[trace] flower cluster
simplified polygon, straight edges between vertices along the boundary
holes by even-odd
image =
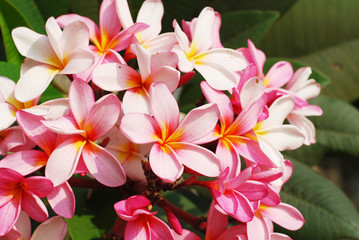
[[[311,105],[306,101],[320,94],[320,86],[310,76],[311,68],[300,68],[294,72],[290,62],[278,61],[265,75],[262,69],[267,57],[248,39],[248,46],[236,50],[223,47],[219,33],[221,21],[220,14],[208,6],[192,21],[173,22],[174,32],[161,33],[161,22],[164,10],[161,0],[145,0],[134,23],[126,0],[103,0],[100,10],[99,26],[86,17],[70,14],[47,19],[45,36],[24,27],[13,29],[12,36],[16,47],[25,58],[17,84],[5,77],[0,77],[0,154],[4,156],[0,163],[0,239],[30,238],[29,217],[42,223],[30,239],[41,238],[40,234],[56,239],[63,239],[66,232],[66,222],[58,216],[47,220],[49,214],[41,198],[46,198],[54,213],[65,218],[72,218],[75,212],[74,178],[89,180],[116,190],[130,182],[142,186],[124,194],[128,199],[120,199],[113,207],[126,229],[117,232],[126,239],[200,239],[196,234],[182,228],[177,217],[189,222],[193,227],[204,232],[206,239],[247,239],[251,240],[290,239],[287,235],[273,232],[273,222],[291,230],[298,230],[305,222],[297,209],[281,201],[279,193],[283,185],[291,176],[292,165],[280,151],[296,149],[304,144],[309,145],[315,142],[315,126],[305,117],[321,115],[323,111],[317,106]],[[192,185],[208,188],[213,198],[207,219],[200,224],[163,198],[160,190],[175,190]],[[200,85],[203,96],[202,102],[185,115],[181,113],[174,94],[196,74],[204,78]],[[38,104],[40,98],[54,78],[58,78],[58,84],[71,83],[67,98],[56,99]],[[169,225],[155,216],[156,212],[151,211],[154,204],[165,210]],[[211,177],[209,181],[199,181],[198,176]],[[237,224],[228,227],[229,217]]]

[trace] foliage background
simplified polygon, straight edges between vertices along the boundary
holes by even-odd
[[[187,0],[163,0],[165,11],[163,22],[163,31],[172,31],[172,20],[190,20],[198,15],[203,7],[210,6],[222,14],[222,22],[221,35],[224,46],[233,48],[246,47],[247,38],[251,39],[257,47],[266,53],[268,60],[266,64],[267,69],[279,59],[285,59],[292,62],[295,69],[301,66],[312,66],[313,76],[322,86],[322,95],[311,102],[321,106],[324,112],[324,116],[312,118],[317,130],[317,144],[285,153],[286,157],[294,163],[293,178],[283,187],[282,200],[296,206],[304,215],[306,223],[300,231],[290,232],[280,229],[295,239],[321,239],[325,240],[346,238],[359,239],[359,216],[357,210],[359,206],[359,179],[358,175],[359,139],[359,113],[357,109],[359,102],[359,0],[203,0],[199,1]],[[98,13],[101,0],[0,0],[0,25],[1,29],[0,60],[0,74],[17,81],[22,60],[11,39],[11,30],[18,26],[26,26],[40,33],[45,33],[44,26],[47,18],[51,16],[55,17],[71,12],[86,16],[98,22]],[[69,220],[69,239],[100,239],[111,228],[116,217],[112,205],[122,198],[116,191],[75,189],[77,203],[76,216]],[[209,192],[196,188],[170,193],[165,193],[169,201],[198,216],[206,213],[210,197]],[[201,96],[198,83],[201,79],[197,78],[185,87],[180,99],[181,111],[188,111]],[[50,87],[44,94],[41,101],[63,96],[55,87]],[[135,16],[143,0],[129,0],[133,16]]]

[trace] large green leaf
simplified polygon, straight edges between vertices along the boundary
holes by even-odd
[[[19,79],[20,75],[20,66],[15,64],[0,61],[0,76],[5,76],[15,81],[16,81]]]
[[[34,0],[36,3],[44,19],[47,19],[52,16],[56,18],[57,17],[64,14],[68,13],[68,1],[70,0],[58,0],[54,1],[44,0]]]
[[[359,125],[356,124],[359,118],[359,111],[355,107],[344,101],[324,96],[320,96],[317,98],[312,100],[311,102],[320,106],[323,110],[323,116],[311,118],[316,127],[317,139],[317,143],[332,150],[341,151],[346,152],[355,156],[359,156]]]
[[[73,12],[82,16],[84,16],[88,17],[97,23],[98,23],[99,19],[99,1],[95,0],[69,0],[69,5],[71,12]]]
[[[230,48],[236,49],[240,47],[247,47],[247,39],[251,39],[256,44],[268,31],[271,26],[274,22],[279,16],[279,12],[269,11],[256,11],[239,11],[226,13],[222,15],[221,40],[224,46]]]
[[[5,50],[7,61],[14,64],[22,64],[23,57],[19,53],[13,42],[11,35],[11,30],[19,26],[23,26],[30,27],[29,22],[25,18],[23,14],[11,3],[7,0],[0,0],[0,26],[2,34]]]
[[[45,33],[45,30],[44,21],[38,8],[34,1],[35,0],[8,0],[22,13],[29,24],[30,28],[39,33]]]
[[[294,171],[292,176],[289,181],[285,184],[281,192],[282,201],[290,204],[298,208],[303,215],[306,221],[303,227],[299,230],[294,232],[286,231],[294,239],[319,240],[332,240],[347,237],[359,239],[359,214],[353,205],[340,189],[305,165],[292,159]]]
[[[347,101],[351,101],[359,98],[359,78],[357,65],[359,53],[359,23],[358,19],[359,11],[359,1],[355,0],[318,0],[314,1],[310,0],[300,0],[278,21],[274,24],[271,30],[258,45],[268,56],[285,57],[295,58],[318,69],[332,79],[332,84],[327,86],[323,91],[327,94],[334,97],[339,97]]]

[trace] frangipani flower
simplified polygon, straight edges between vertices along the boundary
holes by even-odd
[[[178,61],[177,55],[169,51],[163,51],[154,55],[152,55],[139,44],[130,45],[137,56],[140,73],[128,66],[121,64],[112,63],[100,65],[94,70],[93,81],[96,85],[105,90],[110,91],[121,91],[126,90],[123,99],[123,110],[125,114],[132,112],[141,112],[149,114],[150,112],[149,95],[149,89],[152,84],[156,82],[164,82],[171,92],[175,91],[178,85],[180,77],[180,73],[175,68]]]
[[[127,222],[124,234],[124,240],[130,240],[134,239],[139,240],[143,239],[152,240],[169,240],[174,239],[173,233],[166,223],[154,216],[158,212],[151,212],[152,206],[150,201],[146,197],[138,195],[135,195],[127,199],[116,203],[115,202],[114,208],[119,217],[128,222]]]
[[[105,149],[94,142],[104,136],[116,123],[119,117],[121,107],[120,102],[116,96],[112,94],[106,95],[95,102],[94,94],[91,87],[85,82],[81,80],[76,80],[72,82],[69,93],[69,100],[72,114],[65,116],[53,121],[42,121],[45,126],[56,133],[69,136],[67,137],[63,136],[63,140],[55,149],[49,157],[45,171],[45,175],[53,181],[55,186],[63,183],[69,179],[75,171],[81,158],[87,169],[98,181],[105,185],[113,187],[123,185],[126,180],[126,176],[121,165],[115,157]]]
[[[135,33],[143,30],[148,27],[146,24],[142,23],[135,24],[125,30],[121,31],[122,26],[118,18],[115,7],[115,0],[105,0],[101,3],[99,18],[99,26],[97,26],[95,22],[88,18],[75,14],[62,15],[56,19],[57,22],[62,28],[73,22],[79,20],[85,24],[86,24],[89,30],[89,36],[90,40],[94,45],[89,46],[89,48],[95,55],[95,60],[91,68],[79,74],[75,75],[88,83],[91,80],[92,72],[95,67],[104,63],[111,62],[116,62],[126,64],[122,57],[118,52],[127,48],[130,44],[132,38]]]
[[[22,150],[29,149],[33,148],[35,144],[28,138],[25,136],[22,130],[19,126],[14,126],[2,131],[0,131],[0,155],[6,156],[9,151],[14,152]]]
[[[37,221],[44,222],[48,217],[48,213],[45,204],[39,199],[48,195],[53,189],[53,184],[48,178],[36,176],[26,178],[18,172],[8,168],[0,168],[0,236],[4,236],[13,228],[19,217],[21,208],[32,218]]]
[[[242,54],[234,50],[226,48],[212,48],[213,34],[213,26],[215,22],[215,13],[213,9],[209,7],[205,7],[201,12],[196,22],[196,26],[194,28],[191,42],[175,20],[174,24],[175,32],[179,44],[174,46],[173,51],[178,55],[179,59],[178,67],[181,72],[188,72],[196,69],[201,74],[211,87],[220,90],[228,90],[237,86],[240,78],[233,72],[242,71],[247,65],[246,61]]]
[[[139,113],[129,113],[124,116],[121,122],[120,128],[125,135],[132,141],[138,144],[154,143],[149,154],[149,161],[152,171],[163,180],[167,182],[174,182],[183,174],[183,165],[201,174],[212,177],[218,176],[220,172],[219,165],[219,161],[212,152],[193,143],[206,135],[213,129],[218,119],[218,110],[216,104],[209,104],[194,109],[185,116],[181,123],[179,123],[179,110],[175,99],[164,83],[155,83],[150,88],[150,101],[153,117],[147,114]]]
[[[94,60],[94,55],[87,49],[89,40],[88,35],[88,27],[80,21],[76,21],[66,26],[62,32],[60,28],[52,16],[46,23],[46,31],[49,36],[44,36],[24,27],[18,27],[12,31],[12,36],[15,44],[20,53],[26,58],[22,66],[22,73],[15,90],[15,98],[22,102],[27,102],[40,96],[49,85],[56,74],[73,74],[83,71],[91,66]]]
[[[135,34],[135,38],[133,39],[133,43],[139,44],[152,54],[165,50],[171,50],[173,46],[178,42],[173,32],[160,34],[162,27],[161,22],[164,12],[164,8],[161,0],[145,0],[142,5],[139,11],[137,16],[136,23],[144,23],[148,25],[148,28]],[[127,29],[134,25],[129,7],[127,1],[128,0],[116,0],[116,9],[121,23],[125,29]],[[125,55],[125,59],[131,58],[131,51],[128,50]]]

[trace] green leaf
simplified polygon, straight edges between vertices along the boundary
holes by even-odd
[[[35,0],[7,0],[10,2],[21,12],[28,23],[30,27],[30,28],[39,33],[45,34],[45,23],[37,6],[34,1]]]
[[[48,87],[41,96],[39,103],[41,103],[54,99],[58,98],[62,98],[66,96],[63,94],[56,88],[51,84]]]
[[[99,1],[95,0],[69,0],[69,5],[71,12],[73,12],[82,16],[85,16],[93,20],[94,22],[98,23],[99,21]]]
[[[67,219],[68,225],[68,232],[72,239],[73,240],[79,240],[88,239],[101,238],[101,234],[100,232],[94,224],[93,221],[94,217],[93,215],[89,215],[85,214],[87,215],[82,215],[78,216],[76,215],[71,219]]]
[[[276,62],[281,61],[287,61],[291,63],[293,67],[294,71],[302,67],[311,67],[312,71],[310,78],[315,79],[322,87],[325,86],[331,82],[329,78],[329,77],[312,67],[311,66],[310,64],[306,64],[292,59],[286,58],[267,58],[264,67],[264,72],[267,72]]]
[[[23,57],[19,53],[13,42],[11,35],[11,30],[19,26],[23,26],[30,27],[24,16],[13,4],[6,0],[0,0],[0,26],[3,38],[3,42],[4,44],[7,61],[14,64],[22,64]]]
[[[15,81],[15,82],[19,79],[20,75],[20,66],[15,64],[0,61],[0,76],[5,76]]]
[[[323,109],[323,116],[311,118],[316,127],[317,143],[332,150],[345,152],[359,157],[359,125],[355,124],[359,118],[359,111],[355,107],[344,101],[328,97],[322,95],[311,101],[311,103],[318,105]]]
[[[340,189],[305,165],[299,162],[292,160],[294,170],[291,178],[283,187],[281,194],[282,201],[290,204],[296,207],[303,215],[306,221],[304,225],[300,230],[292,232],[284,230],[280,230],[280,232],[285,232],[295,239],[318,240],[332,240],[346,237],[359,239],[359,214],[353,205]]]
[[[309,146],[304,145],[297,149],[283,152],[284,157],[287,159],[291,159],[293,158],[309,166],[315,166],[319,164],[323,158],[327,150],[328,149],[318,143],[314,143],[316,144],[312,144]]]
[[[256,11],[239,11],[226,13],[222,15],[222,23],[220,31],[221,33],[221,40],[224,46],[230,48],[236,49],[240,47],[247,47],[247,39],[251,39],[255,43],[256,43],[265,36],[271,26],[279,16],[279,12],[269,11]]]
[[[196,104],[200,102],[202,100],[204,100],[202,96],[202,91],[200,86],[200,82],[204,80],[202,76],[196,70],[195,76],[187,83],[181,88],[180,97],[178,103],[181,112],[187,113],[191,110],[196,107]]]
[[[284,57],[295,58],[319,70],[331,78],[332,84],[323,89],[324,93],[333,97],[338,97],[347,101],[352,101],[359,98],[359,71],[357,65],[359,53],[359,21],[356,20],[359,13],[359,1],[355,0],[318,0],[314,1],[310,0],[300,0],[278,21],[274,24],[271,30],[258,45],[268,56],[275,57]]]
[[[44,19],[47,19],[52,16],[56,18],[57,17],[64,14],[68,13],[68,0],[58,0],[54,1],[44,0],[34,0],[36,3]]]

